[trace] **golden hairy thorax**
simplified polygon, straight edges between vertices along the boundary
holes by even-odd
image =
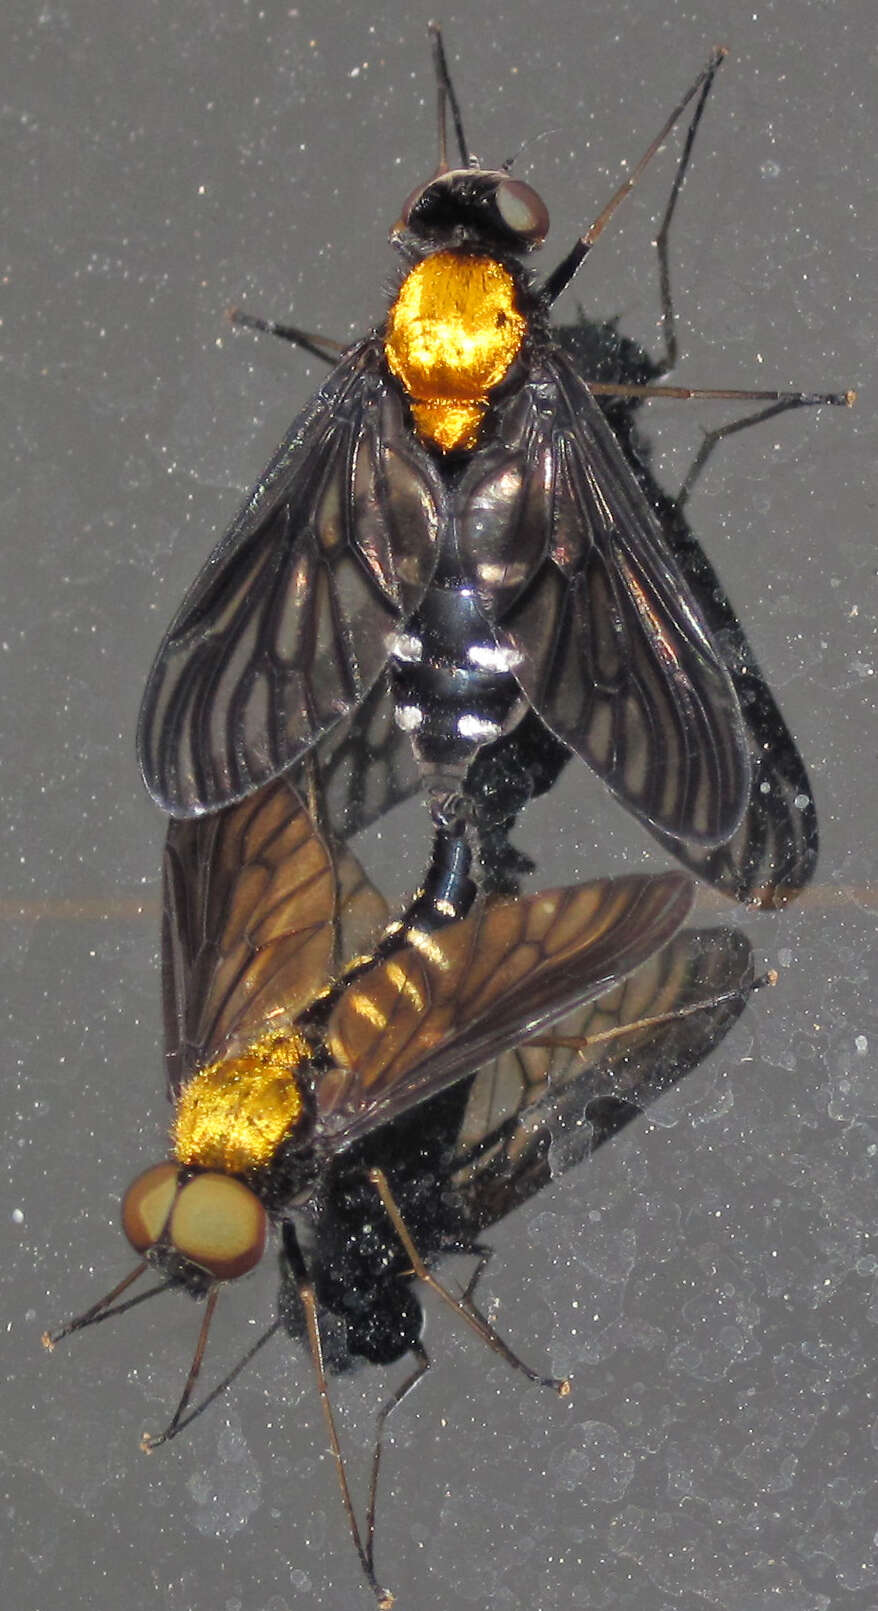
[[[415,427],[422,440],[444,452],[475,448],[491,390],[502,381],[520,350],[528,324],[519,309],[515,280],[506,268],[492,258],[445,251],[430,256],[417,265],[406,278],[389,314],[385,345],[387,363],[408,394]]]
[[[232,1173],[245,1173],[268,1166],[279,1147],[303,1119],[304,1103],[297,1070],[308,1055],[308,1046],[299,1035],[272,1033],[253,1043],[244,1054],[216,1061],[201,1068],[179,1093],[173,1124],[173,1146],[179,1163]]]

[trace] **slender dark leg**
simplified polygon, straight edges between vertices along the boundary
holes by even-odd
[[[679,354],[670,279],[669,238],[671,223],[690,161],[698,127],[717,71],[726,53],[721,46],[715,52],[627,179],[623,182],[595,221],[546,280],[543,291],[552,303],[572,278],[616,210],[637,183],[641,175],[695,95],[700,91],[656,240],[659,263],[661,322],[665,351],[656,371],[661,376],[674,368]],[[856,392],[810,393],[799,391],[701,388],[593,381],[589,387],[595,396],[638,398],[664,397],[686,400],[698,399],[756,401],[788,407],[809,406],[852,406]]]
[[[655,241],[659,268],[660,316],[664,353],[656,362],[655,378],[660,379],[676,367],[679,354],[676,314],[673,301],[670,264],[670,232],[680,194],[690,165],[696,136],[715,77],[715,72],[706,78],[687,130],[683,148]],[[850,405],[855,400],[852,392],[826,394],[786,393],[748,393],[736,391],[733,395],[741,400],[762,400],[778,406],[709,435],[710,444],[703,457],[708,457],[717,438],[793,406]],[[656,387],[651,381],[646,387],[628,389],[596,385],[592,388],[596,394],[631,396],[668,396],[687,399],[694,397],[716,397],[723,394],[702,390]]]
[[[334,365],[346,349],[344,345],[322,335],[307,332],[299,327],[260,317],[234,307],[228,314],[230,322],[235,325],[273,335],[298,347],[330,365]]]
[[[472,1274],[463,1292],[463,1301],[469,1304],[474,1302],[474,1293],[493,1255],[493,1249],[489,1247],[474,1245],[470,1251],[478,1255],[478,1261]]]
[[[215,1385],[196,1406],[176,1420],[173,1433],[167,1432],[160,1437],[149,1441],[146,1453],[163,1441],[168,1441],[171,1436],[175,1437],[185,1430],[198,1418],[219,1398],[225,1394],[236,1379],[244,1372],[258,1352],[262,1349],[281,1327],[282,1322],[276,1319],[262,1334],[220,1382]],[[142,1438],[141,1447],[145,1443]]]
[[[562,1048],[585,1053],[596,1046],[610,1041],[715,1009],[742,996],[741,989],[730,989],[690,1004],[636,1020],[613,1026],[592,1035],[582,1036],[566,1036],[549,1034],[529,1040],[526,1044],[533,1047]],[[776,984],[778,975],[773,969],[747,985],[746,994]]]
[[[798,406],[796,401],[785,399],[736,421],[729,422],[704,434],[702,443],[681,485],[674,502],[674,514],[680,515],[713,452],[723,439],[738,432],[771,419]]]
[[[765,389],[713,388],[691,388],[678,386],[650,385],[589,381],[588,386],[593,395],[638,398],[671,398],[679,400],[706,400],[759,401],[781,405],[774,413],[792,407],[838,406],[851,407],[856,400],[856,392],[852,390],[829,393],[808,393],[794,390],[786,391]]]
[[[373,1570],[371,1540],[368,1549],[364,1547],[354,1511],[343,1458],[330,1399],[324,1365],[314,1289],[310,1279],[297,1280],[298,1290],[305,1314],[308,1339],[332,1452],[334,1456],[341,1495],[351,1534],[365,1576],[377,1599],[381,1611],[388,1611],[393,1603],[393,1595],[378,1584]]]
[[[621,203],[636,185],[644,171],[692,100],[703,87],[705,96],[726,53],[725,47],[718,47],[711,55],[706,65],[675,108],[630,175],[619,187],[602,211],[546,280],[543,288],[549,303],[554,302],[573,277]]]
[[[393,1396],[383,1407],[377,1420],[376,1442],[370,1483],[366,1525],[366,1554],[370,1565],[374,1565],[375,1519],[380,1463],[383,1450],[384,1429],[387,1419],[422,1378],[430,1367],[430,1361],[425,1349],[419,1342],[412,1350],[416,1360],[416,1366]]]
[[[657,379],[675,369],[678,358],[678,341],[670,273],[670,230],[679,197],[690,163],[696,136],[715,75],[711,75],[705,82],[689,125],[666,207],[656,237],[656,247],[659,269],[659,283],[662,337],[665,351],[656,371]]]
[[[671,284],[670,259],[670,230],[683,184],[688,170],[698,129],[714,79],[715,72],[706,79],[688,128],[669,197],[656,237],[659,274],[660,313],[664,352],[657,365],[656,379],[675,369],[678,359],[677,326]],[[703,455],[706,460],[714,444],[725,434],[794,406],[851,406],[856,394],[850,391],[829,394],[734,392],[739,399],[761,400],[780,405],[710,435],[711,445]],[[618,392],[614,395],[660,395],[689,398],[723,395],[715,392],[657,388],[651,384],[642,391]]]
[[[205,1313],[199,1333],[195,1351],[183,1391],[173,1417],[163,1432],[155,1436],[144,1433],[141,1439],[141,1447],[144,1452],[150,1452],[163,1443],[172,1439],[179,1429],[196,1384],[204,1358],[209,1330],[215,1310],[220,1290],[219,1282],[210,1287],[208,1294]]]
[[[487,1345],[512,1367],[520,1371],[532,1382],[551,1388],[561,1396],[567,1396],[570,1391],[569,1380],[543,1376],[526,1364],[494,1330],[466,1297],[460,1302],[428,1270],[414,1244],[397,1205],[384,1172],[378,1168],[372,1168],[367,1175],[376,1189],[400,1241],[411,1263],[414,1274],[421,1280],[475,1331]]]
[[[44,1332],[41,1339],[44,1347],[51,1352],[57,1343],[78,1330],[116,1316],[141,1303],[160,1292],[168,1289],[168,1282],[163,1282],[119,1305],[116,1301],[145,1271],[149,1265],[144,1258],[108,1293],[79,1315],[71,1319],[55,1332]]]

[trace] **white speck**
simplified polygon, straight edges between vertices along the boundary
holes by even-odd
[[[12,1211],[11,1217],[14,1224],[19,1225],[24,1224],[24,1212],[19,1208],[17,1208]]]
[[[459,718],[457,724],[457,730],[461,737],[482,740],[492,740],[500,736],[501,728],[498,723],[482,719],[472,713],[466,713]]]
[[[868,1037],[862,1034],[855,1037],[855,1048],[858,1054],[863,1055],[868,1051]]]
[[[521,653],[512,647],[493,644],[477,644],[470,647],[467,653],[467,659],[472,665],[488,670],[504,672],[512,671],[521,663]]]
[[[423,720],[423,713],[418,706],[405,706],[397,705],[395,713],[396,725],[403,731],[408,732],[416,731],[420,726]]]
[[[391,654],[399,660],[409,663],[417,663],[422,659],[423,653],[422,641],[417,635],[408,633],[393,633],[388,640],[388,647]]]
[[[809,796],[800,792],[794,798],[793,803],[798,810],[803,811],[811,804]]]

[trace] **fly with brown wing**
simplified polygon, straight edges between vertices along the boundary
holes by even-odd
[[[293,426],[183,603],[159,651],[143,698],[138,741],[143,776],[156,800],[172,815],[199,815],[240,799],[293,764],[364,699],[388,663],[394,677],[399,722],[411,733],[429,785],[440,796],[457,788],[473,756],[534,710],[556,742],[582,757],[653,833],[704,861],[704,852],[731,839],[752,803],[754,755],[738,689],[721,642],[598,405],[605,396],[753,397],[775,408],[852,402],[852,394],[708,391],[598,380],[573,363],[549,325],[552,307],[675,124],[694,106],[679,181],[724,50],[716,50],[623,183],[557,267],[540,281],[525,266],[549,230],[548,210],[535,190],[503,168],[483,169],[469,150],[438,27],[431,27],[440,128],[438,172],[409,195],[391,235],[406,268],[385,321],[346,352],[297,328],[239,315],[238,322],[270,330],[334,362],[333,373]],[[446,151],[446,114],[450,109],[459,156],[455,167]]]
[[[169,1287],[180,1287],[207,1304],[195,1354],[177,1409],[163,1433],[143,1440],[148,1449],[174,1436],[198,1410],[189,1408],[222,1286],[249,1273],[279,1231],[286,1274],[285,1317],[295,1311],[311,1350],[348,1520],[365,1577],[382,1604],[391,1601],[376,1579],[372,1552],[377,1452],[366,1528],[356,1522],[330,1402],[321,1348],[320,1311],[345,1318],[353,1353],[384,1360],[412,1350],[417,1374],[427,1365],[409,1287],[415,1275],[426,1281],[487,1344],[533,1381],[564,1388],[523,1363],[478,1312],[470,1292],[458,1300],[437,1280],[410,1232],[407,1182],[416,1179],[423,1206],[426,1115],[454,1106],[453,1137],[439,1148],[460,1207],[455,1229],[435,1238],[445,1192],[435,1191],[426,1251],[430,1261],[455,1236],[465,1244],[546,1179],[546,1128],[561,1091],[570,1109],[594,1099],[594,1124],[606,1127],[678,1076],[712,1035],[733,1020],[751,988],[749,961],[739,941],[714,954],[678,932],[692,905],[693,885],[682,873],[605,879],[515,899],[479,896],[470,880],[465,837],[443,835],[428,879],[402,919],[387,927],[385,907],[351,854],[324,838],[290,782],[282,778],[239,806],[207,819],[171,824],[165,858],[164,969],[168,1088],[173,1107],[170,1158],[140,1174],[124,1196],[121,1222],[139,1262],[112,1291],[46,1340],[49,1345]],[[679,1039],[663,1074],[654,1039],[662,1025]],[[160,1286],[133,1298],[127,1290],[150,1268],[160,1275]],[[374,1225],[384,1207],[387,1234],[375,1266]],[[601,1047],[610,1038],[623,1049],[601,1073]],[[369,1248],[357,1251],[357,1214],[370,1223]],[[421,1136],[408,1166],[405,1130],[413,1124]],[[301,1242],[296,1229],[311,1215],[310,1235]],[[586,1023],[602,1002],[605,1017]]]

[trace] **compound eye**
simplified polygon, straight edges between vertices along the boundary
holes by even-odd
[[[182,1187],[173,1205],[169,1227],[169,1236],[174,1247],[182,1256],[220,1280],[231,1280],[243,1275],[256,1266],[263,1254],[267,1231],[267,1216],[259,1200],[249,1188],[235,1178],[215,1172],[205,1172],[194,1177]]]
[[[123,1230],[132,1247],[139,1253],[145,1253],[159,1241],[166,1225],[178,1187],[178,1166],[170,1161],[145,1170],[131,1184],[123,1197],[121,1213]]]
[[[421,184],[412,190],[403,203],[401,208],[399,223],[404,226],[408,226],[411,213],[415,205],[424,193],[428,186]]]
[[[497,186],[495,200],[498,213],[505,226],[529,245],[538,245],[545,239],[549,228],[549,216],[546,206],[537,192],[523,181],[505,178]]]

